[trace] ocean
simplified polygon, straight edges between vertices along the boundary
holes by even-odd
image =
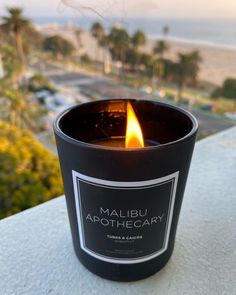
[[[50,23],[55,23],[66,24],[71,22],[79,25],[85,29],[89,29],[94,21],[101,21],[106,29],[108,29],[115,23],[119,23],[124,26],[131,34],[138,29],[142,29],[146,34],[148,36],[152,38],[157,38],[161,36],[163,26],[169,26],[169,33],[167,37],[169,39],[183,42],[203,44],[220,47],[236,49],[236,19],[198,19],[193,20],[189,19],[173,19],[135,18],[115,18],[97,19],[89,17],[78,18],[72,17],[71,18],[65,17],[38,17],[33,20],[39,25],[44,25]]]

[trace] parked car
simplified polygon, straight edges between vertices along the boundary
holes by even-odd
[[[152,92],[152,87],[150,86],[144,86],[142,87],[138,90],[142,93],[147,94],[151,94]]]
[[[231,112],[227,112],[223,115],[225,115],[226,118],[227,116],[227,118],[232,120],[236,120],[236,113]]]

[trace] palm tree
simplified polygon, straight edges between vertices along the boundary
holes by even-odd
[[[131,54],[131,56],[136,57],[136,64],[134,66],[139,69],[140,59],[140,54],[139,50],[140,46],[141,46],[145,45],[146,41],[146,37],[143,31],[139,30],[137,30],[133,35],[131,38],[131,43],[133,47],[131,50],[131,53],[133,50],[133,54]]]
[[[135,50],[139,51],[139,47],[145,45],[146,41],[146,37],[143,31],[139,30],[137,30],[133,35],[131,39],[131,42]]]
[[[112,57],[114,60],[121,61],[123,67],[124,60],[125,62],[126,55],[129,50],[130,44],[130,39],[129,35],[125,29],[124,28],[116,27],[116,26],[112,28],[108,36],[109,43],[109,47],[111,52]]]
[[[153,78],[154,72],[154,68],[155,60],[153,55],[148,53],[142,53],[140,56],[140,62],[144,69],[147,75]]]
[[[93,37],[97,40],[98,49],[99,51],[99,47],[102,47],[103,49],[103,58],[104,68],[105,70],[106,56],[107,55],[106,53],[109,42],[108,43],[108,38],[106,34],[105,30],[103,26],[100,22],[95,22],[92,26],[90,30]]]
[[[164,56],[165,52],[169,50],[169,45],[163,40],[158,40],[155,45],[153,49],[153,51],[154,55],[158,56],[162,61],[164,58]]]
[[[170,30],[169,26],[165,25],[162,29],[163,38],[164,37],[168,35]]]
[[[156,63],[156,70],[158,73],[159,78],[162,78],[164,74],[165,70],[164,56],[165,52],[169,50],[169,46],[167,42],[163,40],[158,40],[156,43],[156,44],[153,49],[153,52],[155,56],[157,56],[158,59]]]
[[[92,25],[91,29],[91,33],[93,37],[97,39],[98,43],[101,41],[105,34],[105,30],[103,26],[100,22],[96,22]]]
[[[9,14],[9,16],[5,16],[2,18],[3,22],[2,24],[2,28],[9,33],[13,33],[14,36],[16,49],[23,68],[24,69],[26,65],[24,49],[23,42],[23,34],[30,25],[30,21],[23,16],[22,13],[23,13],[22,9],[17,7],[12,7],[14,8],[9,8],[7,9]]]
[[[184,54],[183,53],[179,53],[178,58],[178,63],[176,64],[175,71],[175,75],[178,85],[178,93],[177,98],[179,101],[182,97],[182,95],[183,89],[187,81],[191,81],[192,83],[196,83],[199,70],[199,64],[202,60],[202,59],[198,51],[192,51],[192,52]]]

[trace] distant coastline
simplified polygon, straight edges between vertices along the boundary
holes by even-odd
[[[220,19],[210,20],[204,19],[206,20],[168,19],[150,19],[140,18],[132,19],[128,18],[126,19],[107,19],[104,21],[104,25],[107,29],[115,23],[120,23],[125,26],[127,30],[131,33],[138,29],[142,29],[150,39],[157,39],[161,37],[161,33],[162,27],[166,25],[170,27],[170,32],[167,38],[170,41],[207,46],[219,48],[236,50],[236,20],[232,19],[226,20]],[[102,21],[101,19],[85,18],[79,18],[74,16],[70,17],[38,17],[33,19],[35,23],[41,26],[51,23],[55,24],[57,23],[63,25],[63,24],[74,23],[80,26],[86,30],[90,28],[91,24],[96,20]]]
[[[190,39],[173,36],[169,35],[170,36],[165,37],[165,40],[171,42],[175,42],[179,43],[196,45],[202,46],[206,46],[214,48],[223,49],[236,50],[236,42],[235,45],[226,44],[216,43],[210,41],[200,40]],[[151,40],[163,39],[163,36],[161,35],[148,35],[148,38]]]
[[[179,52],[186,53],[194,50],[198,50],[202,58],[202,62],[200,65],[199,79],[203,81],[207,81],[220,86],[224,80],[229,77],[236,78],[236,49],[230,48],[230,49],[226,46],[222,46],[203,44],[186,40],[180,42],[177,38],[171,40],[171,37],[167,37],[171,49],[166,53],[166,57],[176,61]],[[101,48],[98,53],[98,49],[96,41],[91,35],[88,29],[85,28],[81,36],[81,41],[83,45],[83,50],[93,59],[98,59],[102,61],[103,56]],[[75,36],[73,26],[67,26],[57,23],[57,25],[47,25],[41,26],[42,33],[46,35],[55,35],[57,34],[62,35],[76,44]],[[155,43],[158,38],[148,38],[146,45],[141,48],[144,52],[152,52]]]

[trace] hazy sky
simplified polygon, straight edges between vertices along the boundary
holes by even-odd
[[[4,14],[5,7],[15,5],[25,8],[25,11],[28,16],[67,16],[84,15],[93,14],[95,10],[98,14],[111,16],[111,15],[127,17],[128,16],[138,16],[145,17],[149,16],[158,17],[172,17],[180,18],[184,17],[189,18],[236,18],[236,0],[196,0],[198,1],[190,0],[40,0],[0,0],[0,15]],[[65,4],[69,6],[74,8],[68,8]]]

